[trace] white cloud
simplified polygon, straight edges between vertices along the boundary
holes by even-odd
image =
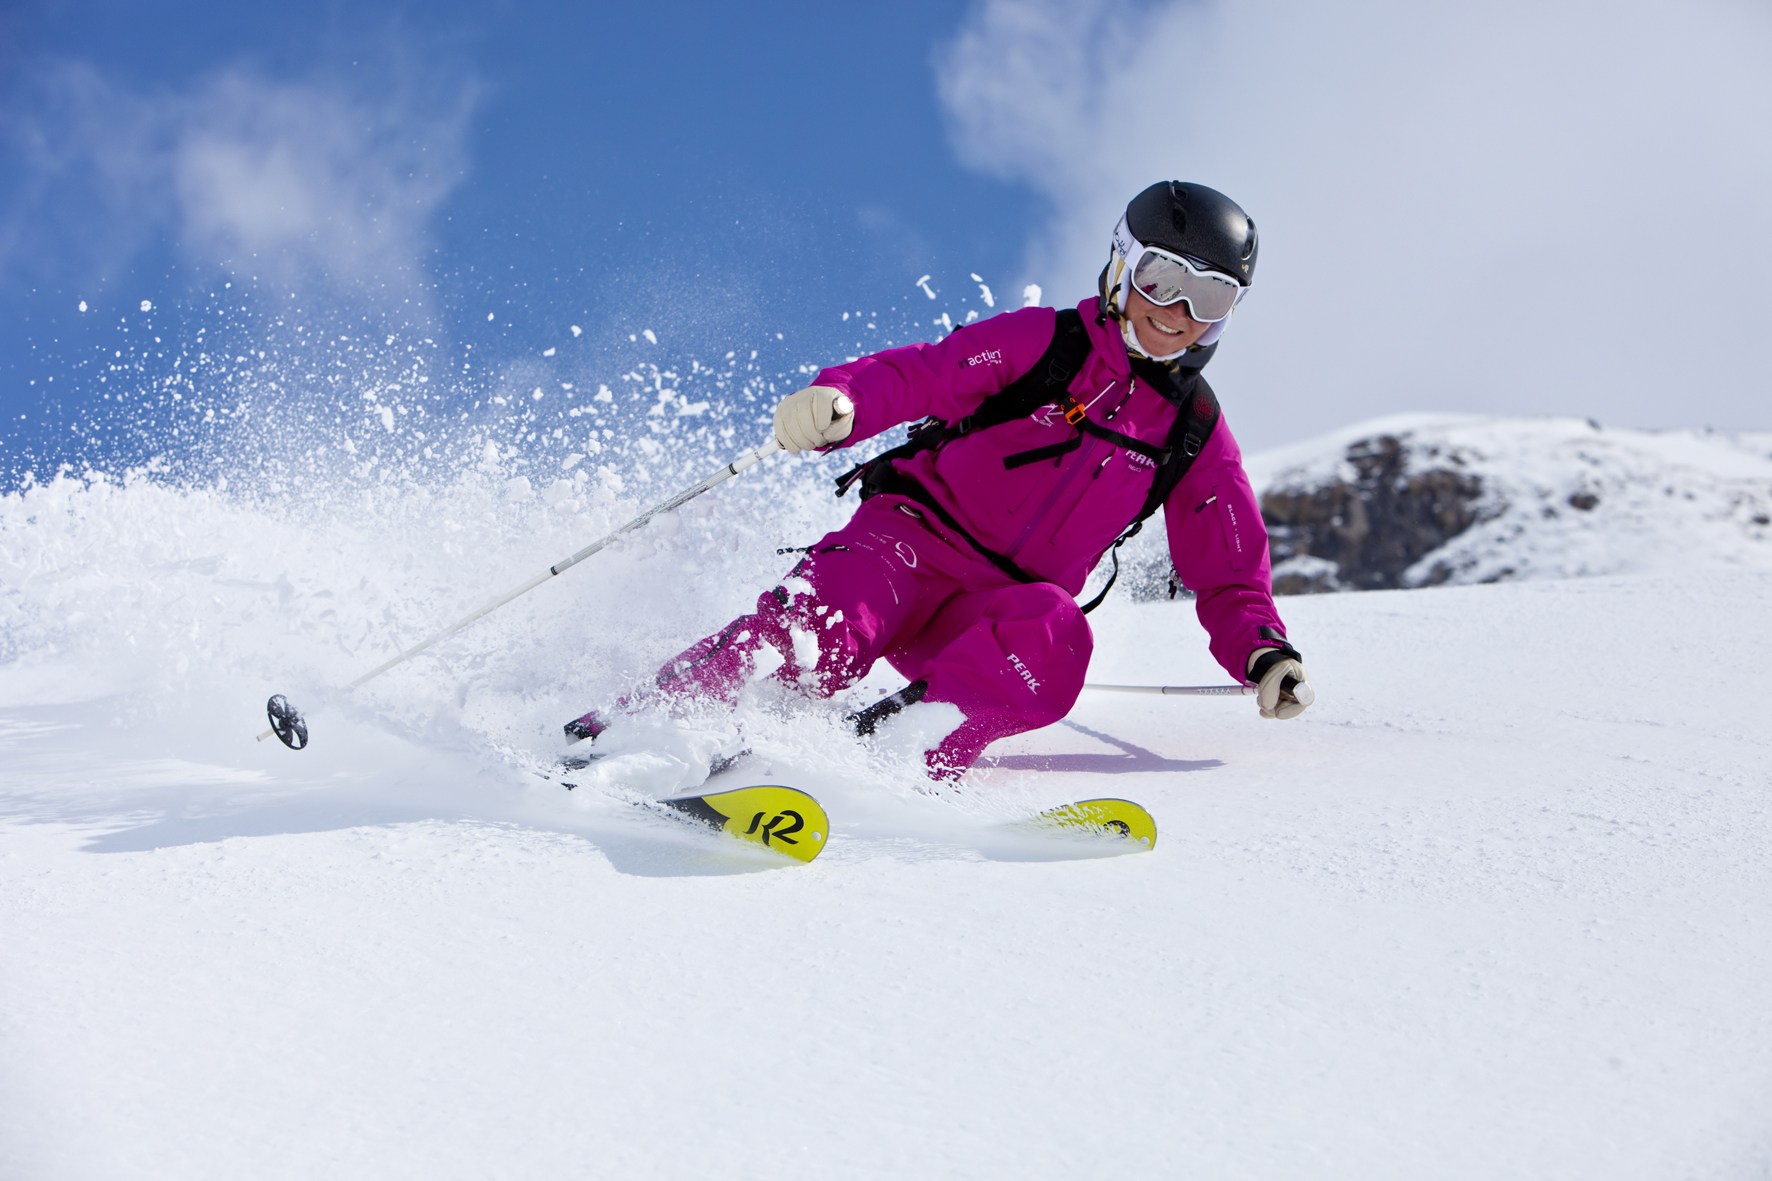
[[[1401,0],[1325,5],[1296,0],[1142,6],[1038,0],[982,0],[940,62],[940,85],[961,157],[982,170],[1027,183],[1051,199],[1053,218],[1028,245],[1028,277],[1065,296],[1092,291],[1113,222],[1131,194],[1159,178],[1209,183],[1241,201],[1261,226],[1263,251],[1256,286],[1212,369],[1241,438],[1263,446],[1381,412],[1412,409],[1589,414],[1617,424],[1767,426],[1757,326],[1771,314],[1772,235],[1759,211],[1772,184],[1772,14],[1736,0],[1698,0],[1686,5],[1519,0],[1473,5],[1423,5]]]
[[[473,89],[452,78],[372,92],[326,77],[280,82],[243,70],[228,70],[175,93],[142,94],[117,87],[84,63],[61,63],[43,72],[34,110],[13,114],[6,129],[28,176],[0,233],[0,257],[11,269],[53,274],[83,267],[113,273],[146,244],[164,235],[199,269],[222,268],[292,289],[322,283],[333,294],[418,290],[430,217],[464,172],[463,140]]]
[[[379,104],[311,86],[267,84],[237,73],[216,80],[192,111],[177,142],[173,164],[185,246],[213,260],[271,259],[286,267],[365,282],[402,280],[418,272],[427,219],[462,174],[461,138],[467,103],[424,114],[401,108],[401,101]]]

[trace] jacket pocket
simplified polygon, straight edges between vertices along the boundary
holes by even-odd
[[[1124,453],[1114,448],[1108,455],[1097,454],[1086,457],[1085,465],[1078,470],[1073,491],[1076,495],[1067,507],[1055,506],[1055,518],[1049,529],[1048,544],[1079,555],[1101,554],[1130,526],[1148,495],[1149,479],[1141,469],[1133,469],[1123,462]]]

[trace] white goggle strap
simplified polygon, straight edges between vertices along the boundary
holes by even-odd
[[[1113,237],[1113,247],[1117,269],[1114,276],[1117,281],[1108,285],[1117,303],[1116,311],[1123,314],[1129,303],[1133,264],[1143,252],[1145,246],[1131,234],[1124,214],[1116,226]]]

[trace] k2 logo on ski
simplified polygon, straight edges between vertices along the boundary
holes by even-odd
[[[784,810],[764,824],[765,811],[756,812],[745,835],[753,835],[758,833],[760,827],[764,845],[769,845],[772,839],[791,845],[799,843],[788,834],[799,832],[804,826],[804,818],[798,813],[791,810]],[[792,824],[782,827],[791,817]]]

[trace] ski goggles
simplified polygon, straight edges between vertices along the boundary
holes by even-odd
[[[1143,297],[1156,306],[1168,306],[1184,301],[1191,318],[1200,323],[1216,323],[1228,317],[1246,290],[1236,279],[1223,273],[1199,267],[1187,258],[1156,247],[1143,245],[1132,238],[1123,218],[1116,234],[1116,244],[1124,257],[1132,259],[1130,283]]]

